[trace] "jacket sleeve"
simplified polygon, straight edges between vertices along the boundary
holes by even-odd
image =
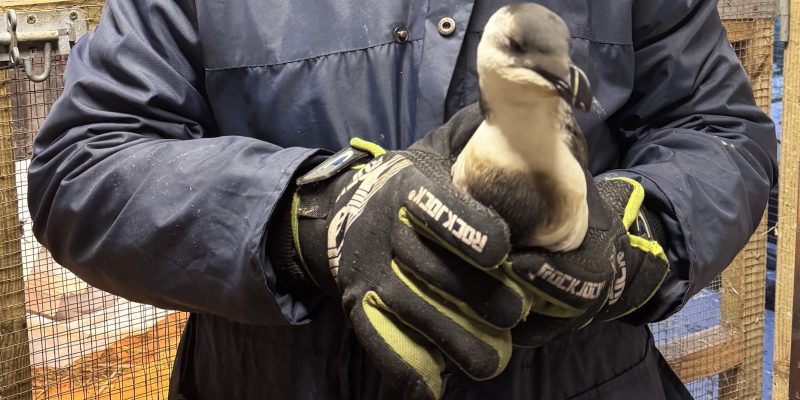
[[[627,104],[611,121],[619,131],[623,150],[622,169],[607,174],[634,178],[643,184],[646,194],[645,207],[661,216],[668,235],[667,252],[671,265],[670,273],[658,293],[645,306],[632,316],[635,322],[649,322],[665,318],[675,312],[725,268],[743,247],[760,222],[767,203],[770,189],[777,181],[776,140],[773,123],[755,104],[748,78],[726,36],[714,1],[698,0],[678,0],[650,1],[640,0],[635,3],[633,14],[635,63],[634,90]]]
[[[302,323],[307,314],[303,304],[276,290],[276,275],[265,254],[266,226],[295,169],[314,153],[314,149],[284,148],[243,136],[220,136],[205,96],[203,64],[194,5],[187,1],[107,1],[100,25],[76,44],[67,62],[64,93],[55,104],[34,142],[34,154],[29,170],[29,202],[36,238],[52,252],[53,258],[92,285],[130,299],[160,307],[220,315],[247,324]]]

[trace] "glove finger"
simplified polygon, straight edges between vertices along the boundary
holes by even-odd
[[[433,400],[440,398],[444,387],[443,376],[445,362],[439,350],[419,333],[409,328],[392,313],[377,293],[371,290],[365,294],[359,303],[351,310],[350,317],[354,331],[360,343],[378,369],[404,394],[403,398]]]
[[[600,188],[608,189],[604,186],[612,181],[602,181],[595,183],[587,173],[587,203],[590,217],[588,222],[589,230],[594,230],[603,232],[607,232],[618,227],[621,222],[617,219],[623,215],[625,204],[621,202],[614,204],[609,204],[601,194]],[[584,243],[588,240],[584,237]]]
[[[416,279],[410,272],[403,270],[398,263],[392,262],[392,270],[399,282],[398,286],[381,293],[386,304],[404,323],[418,331],[433,343],[466,374],[476,380],[490,379],[503,371],[511,356],[511,338],[509,330],[499,330],[471,317],[466,313],[462,312],[453,304],[438,295],[426,284]]]
[[[599,233],[591,229],[587,234],[588,239],[579,249],[565,253],[551,253],[544,251],[528,251],[512,253],[510,260],[503,268],[512,276],[516,278],[530,291],[534,294],[534,310],[542,314],[559,317],[573,317],[582,313],[607,294],[609,285],[614,276],[614,268],[611,257],[614,253],[605,249],[595,249],[604,242],[595,240],[590,237]],[[598,255],[607,255],[606,259],[597,259]]]
[[[433,241],[438,245],[457,255],[474,266],[483,269],[491,269],[497,267],[506,257],[510,249],[509,237],[504,224],[499,220],[490,222],[488,215],[482,215],[472,212],[452,211],[447,204],[458,208],[457,204],[437,200],[424,186],[411,192],[406,207],[401,209],[401,219],[410,226]],[[436,199],[431,203],[425,199]]]
[[[485,271],[478,270],[454,254],[440,249],[426,238],[419,236],[416,232],[399,223],[394,233],[394,254],[398,261],[418,279],[429,285],[432,290],[455,305],[460,310],[479,320],[499,329],[508,329],[514,326],[526,315],[530,308],[530,298],[519,283],[510,278],[507,274],[499,270]]]
[[[508,226],[496,213],[460,191],[453,186],[449,174],[449,163],[422,153],[404,153],[417,167],[416,173],[411,173],[406,182],[409,191],[403,200],[403,207],[400,212],[400,219],[441,246],[457,254],[470,263],[481,269],[489,269],[497,267],[505,258],[510,250],[510,236]]]

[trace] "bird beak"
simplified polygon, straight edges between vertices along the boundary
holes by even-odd
[[[572,63],[569,68],[570,72],[569,83],[560,78],[540,68],[534,67],[533,70],[553,84],[560,97],[562,97],[570,106],[575,107],[587,113],[591,108],[593,97],[590,84],[587,77],[583,71]]]

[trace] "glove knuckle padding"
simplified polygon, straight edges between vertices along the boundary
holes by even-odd
[[[621,217],[625,215],[626,209],[629,205],[629,201],[634,188],[631,184],[624,180],[612,179],[607,180],[603,180],[596,183],[596,187],[600,196],[610,208],[612,213]]]

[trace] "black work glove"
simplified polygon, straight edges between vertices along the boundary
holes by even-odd
[[[490,379],[502,372],[510,358],[512,345],[510,331],[529,311],[530,304],[521,287],[498,267],[505,260],[510,248],[508,228],[499,216],[459,191],[449,182],[449,161],[433,153],[417,151],[393,151],[386,153],[379,146],[355,139],[351,148],[341,151],[298,180],[298,187],[292,208],[295,245],[308,276],[321,288],[339,293],[355,334],[373,361],[388,379],[393,379],[409,399],[437,399],[442,393],[446,358],[476,380]]]
[[[666,276],[669,268],[667,258],[657,239],[663,240],[663,231],[656,217],[646,217],[643,209],[644,189],[638,182],[627,178],[602,178],[595,182],[587,175],[587,200],[589,204],[589,229],[581,246],[573,251],[558,253],[537,249],[525,249],[512,252],[505,269],[534,294],[534,308],[528,318],[512,330],[514,344],[527,347],[539,346],[563,333],[583,327],[594,319],[609,320],[621,318],[642,306],[655,294]]]
[[[463,108],[457,112],[443,125],[431,131],[425,136],[410,146],[408,150],[416,150],[435,153],[439,154],[448,159],[452,165],[469,140],[483,121],[483,117],[478,103],[473,103]]]
[[[600,178],[595,182],[587,171],[587,200],[589,204],[589,230],[583,243],[579,248],[567,253],[552,253],[542,249],[514,249],[504,267],[511,275],[521,281],[533,298],[534,308],[528,317],[512,331],[515,344],[523,346],[538,346],[567,331],[580,328],[596,318],[606,320],[621,318],[640,307],[658,290],[668,271],[668,262],[659,242],[664,243],[664,233],[657,216],[651,215],[642,207],[644,191],[638,182],[622,178]],[[414,144],[411,148],[446,154],[453,163],[483,119],[478,104],[473,104],[459,111],[445,124]]]

